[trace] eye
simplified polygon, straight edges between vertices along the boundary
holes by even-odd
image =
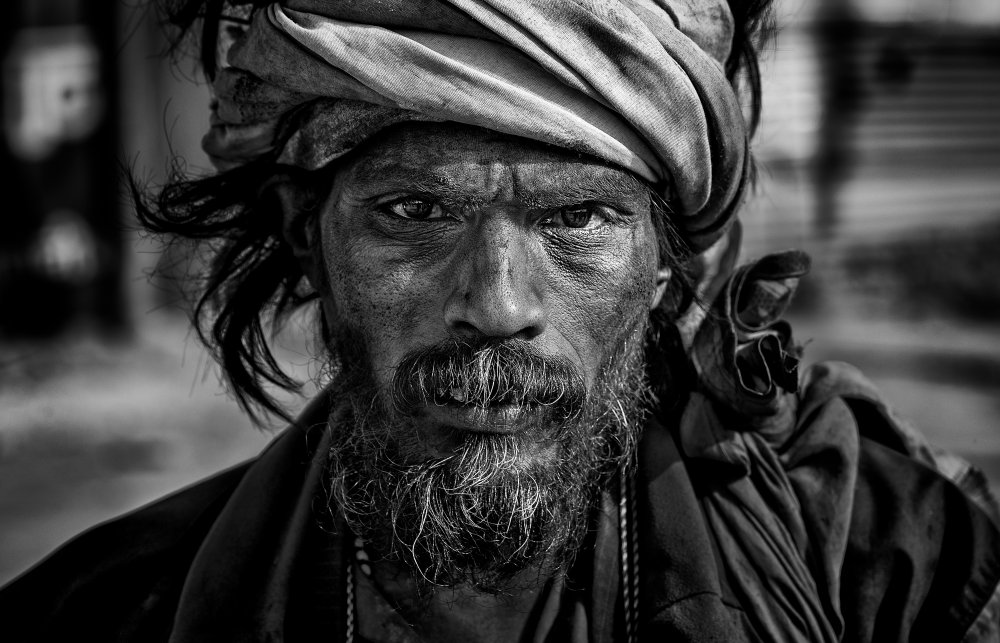
[[[598,227],[607,221],[607,217],[601,212],[602,208],[591,204],[583,204],[558,209],[548,213],[539,223],[551,227],[560,227],[576,229],[593,228]]]
[[[388,204],[385,208],[388,212],[404,219],[419,220],[430,220],[446,218],[447,216],[442,207],[438,204],[428,200],[411,198]]]

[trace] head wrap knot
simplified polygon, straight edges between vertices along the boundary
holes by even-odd
[[[722,69],[732,38],[732,17],[724,0],[381,0],[377,2],[335,2],[331,0],[286,0],[255,12],[249,30],[230,48],[228,65],[216,76],[213,124],[202,145],[219,168],[227,169],[265,155],[304,169],[317,169],[348,152],[376,132],[397,123],[418,120],[460,122],[560,146],[607,160],[644,178],[672,204],[674,221],[695,250],[706,248],[726,230],[745,188],[749,165],[747,135],[738,100]]]

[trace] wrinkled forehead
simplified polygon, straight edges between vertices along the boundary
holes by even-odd
[[[553,200],[563,203],[567,200],[648,201],[651,188],[647,183],[628,171],[601,159],[548,144],[482,128],[451,123],[427,123],[414,122],[400,124],[376,135],[333,169],[351,182],[377,183],[381,189],[453,195],[457,199],[500,197],[495,191],[508,190],[507,196],[527,205],[541,205]]]

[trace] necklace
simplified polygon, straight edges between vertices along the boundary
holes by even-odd
[[[354,574],[354,563],[347,564],[346,585],[347,604],[346,615],[346,643],[353,643],[354,636],[356,605]],[[353,540],[355,559],[361,572],[367,577],[371,577],[370,559],[364,547],[364,542],[362,538],[356,536]]]
[[[639,565],[638,532],[636,520],[634,476],[621,469],[619,477],[619,536],[623,602],[626,633],[626,642],[633,643],[638,640],[637,635],[639,608]]]
[[[354,591],[353,564],[347,564],[346,583],[347,606],[346,613],[346,632],[345,639],[346,643],[353,643],[354,639],[355,601]]]
[[[634,479],[630,473],[621,470],[619,477],[619,539],[621,583],[626,633],[626,642],[633,643],[637,641],[637,634],[639,610],[639,558],[635,500]],[[354,569],[354,560],[365,577],[371,576],[370,559],[364,547],[364,540],[356,536],[353,542],[355,559],[346,567],[346,643],[353,643],[356,617],[356,604]]]

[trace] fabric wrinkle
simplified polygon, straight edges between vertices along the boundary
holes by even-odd
[[[818,475],[808,469],[818,462],[799,456],[801,450],[832,448],[843,460],[858,459],[848,437],[827,432],[828,424],[809,425],[804,432],[796,426],[799,352],[793,341],[790,325],[780,319],[800,279],[808,272],[809,260],[803,252],[791,251],[768,256],[733,271],[692,341],[690,355],[702,387],[693,394],[680,421],[679,434],[686,453],[700,468],[710,467],[703,477],[714,480],[703,500],[703,508],[731,574],[733,588],[761,637],[776,641],[836,641],[845,628],[837,606],[839,564],[843,557],[850,514],[850,476],[825,475],[821,459]],[[819,478],[825,483],[819,498],[799,493]],[[828,504],[835,507],[835,514],[822,511]],[[826,534],[818,524],[831,529]]]

